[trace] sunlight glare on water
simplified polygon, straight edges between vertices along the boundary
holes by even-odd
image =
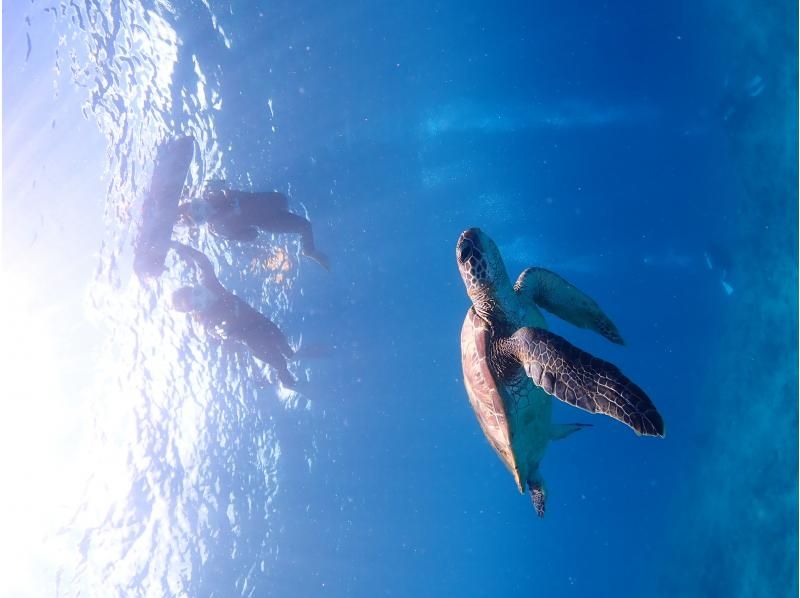
[[[0,419],[0,467],[6,480],[20,480],[19,484],[0,493],[0,522],[3,532],[0,542],[0,559],[4,564],[3,585],[7,591],[18,592],[36,581],[28,562],[45,535],[64,513],[52,505],[68,496],[74,496],[82,489],[74,487],[72,475],[77,467],[64,460],[64,452],[71,450],[73,439],[62,430],[67,406],[65,399],[63,374],[60,365],[64,360],[52,335],[52,321],[56,315],[41,306],[25,277],[4,268],[0,293],[0,361],[2,368],[0,375],[0,394],[3,398],[3,407]],[[52,488],[59,488],[56,497]]]
[[[2,301],[4,370],[2,396],[17,398],[4,403],[2,446],[3,469],[26,486],[0,496],[5,535],[0,543],[0,558],[18,574],[14,580],[4,574],[3,586],[13,593],[43,585],[43,594],[59,587],[92,595],[189,595],[208,582],[195,569],[239,563],[218,581],[253,593],[269,571],[278,546],[271,541],[281,448],[270,412],[273,408],[290,409],[299,403],[290,396],[277,401],[263,370],[246,352],[226,349],[169,307],[168,297],[179,285],[195,282],[197,276],[172,257],[162,281],[142,283],[130,272],[131,246],[139,225],[142,199],[147,191],[157,145],[166,138],[189,133],[196,142],[187,193],[197,193],[206,181],[228,175],[248,179],[248,172],[225,171],[214,120],[224,101],[217,82],[204,73],[219,73],[219,65],[204,65],[202,55],[181,56],[187,47],[179,32],[180,17],[172,4],[134,1],[32,4],[32,16],[52,15],[61,39],[54,63],[59,73],[67,63],[74,84],[89,91],[84,115],[95,121],[108,146],[105,169],[109,176],[105,206],[105,233],[87,303],[72,308],[85,311],[102,336],[90,359],[74,365],[72,357],[85,349],[56,343],[53,322],[74,319],[74,312],[35,300],[37,292],[18,272],[4,273]],[[222,281],[274,319],[290,308],[290,291],[297,277],[297,241],[259,243],[245,252],[200,233],[193,239],[217,265]],[[34,583],[36,571],[22,566],[38,549],[41,558],[58,564],[57,581],[45,577]],[[206,3],[191,6],[204,14],[229,47],[230,42]],[[267,265],[276,251],[285,257],[273,275]],[[180,56],[193,68],[175,71]],[[254,272],[265,272],[256,285],[248,284]],[[237,259],[249,267],[229,267]]]

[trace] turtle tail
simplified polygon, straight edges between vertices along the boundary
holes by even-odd
[[[532,503],[539,518],[543,518],[545,511],[546,493],[543,482],[540,479],[535,481],[528,481],[528,486],[531,496]]]

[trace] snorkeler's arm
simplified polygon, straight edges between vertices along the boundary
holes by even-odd
[[[176,241],[172,241],[171,246],[182,259],[189,261],[193,261],[201,271],[201,281],[203,285],[217,292],[221,291],[225,292],[224,288],[218,280],[212,264],[206,255],[200,251]]]

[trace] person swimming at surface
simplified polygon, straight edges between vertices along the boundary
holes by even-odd
[[[173,240],[169,245],[183,260],[193,262],[200,270],[200,286],[183,286],[172,293],[172,307],[178,311],[191,314],[195,320],[201,324],[209,334],[221,340],[232,340],[245,345],[256,358],[268,364],[277,371],[278,379],[285,388],[295,389],[297,381],[288,370],[287,361],[295,355],[283,333],[274,323],[243,300],[225,289],[218,280],[210,260],[202,252]]]
[[[708,270],[716,272],[719,276],[719,281],[726,295],[729,296],[734,293],[734,288],[730,281],[730,274],[732,270],[732,259],[729,251],[719,243],[712,243],[703,253],[704,262]]]
[[[252,241],[256,239],[260,230],[276,233],[299,233],[301,237],[301,247],[303,255],[312,259],[328,270],[330,266],[327,257],[315,248],[311,225],[307,219],[288,210],[288,200],[284,194],[277,192],[249,192],[226,189],[205,191],[202,197],[190,199],[179,206],[179,222],[186,225],[201,225],[206,222],[211,233],[225,239],[239,241]]]

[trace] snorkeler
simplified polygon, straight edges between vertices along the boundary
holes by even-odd
[[[191,314],[205,329],[211,335],[221,340],[232,340],[244,344],[255,357],[273,367],[277,372],[279,380],[284,387],[294,389],[297,382],[287,368],[287,360],[293,357],[294,353],[285,336],[275,324],[240,298],[226,290],[218,280],[210,261],[202,252],[173,240],[170,245],[183,260],[193,261],[200,271],[200,286],[185,286],[172,293],[172,305],[178,311]]]
[[[179,210],[179,222],[188,225],[200,225],[207,223],[211,233],[225,239],[239,241],[251,241],[257,238],[260,230],[276,233],[300,233],[302,253],[328,270],[330,265],[326,256],[315,249],[311,225],[308,220],[289,211],[287,197],[280,192],[250,192],[223,189],[205,192],[202,197],[193,199],[180,205]]]
[[[734,288],[730,282],[730,274],[732,261],[729,252],[719,244],[711,244],[705,251],[703,255],[704,261],[706,266],[709,271],[716,272],[719,276],[719,281],[725,294],[730,297],[734,292]]]

